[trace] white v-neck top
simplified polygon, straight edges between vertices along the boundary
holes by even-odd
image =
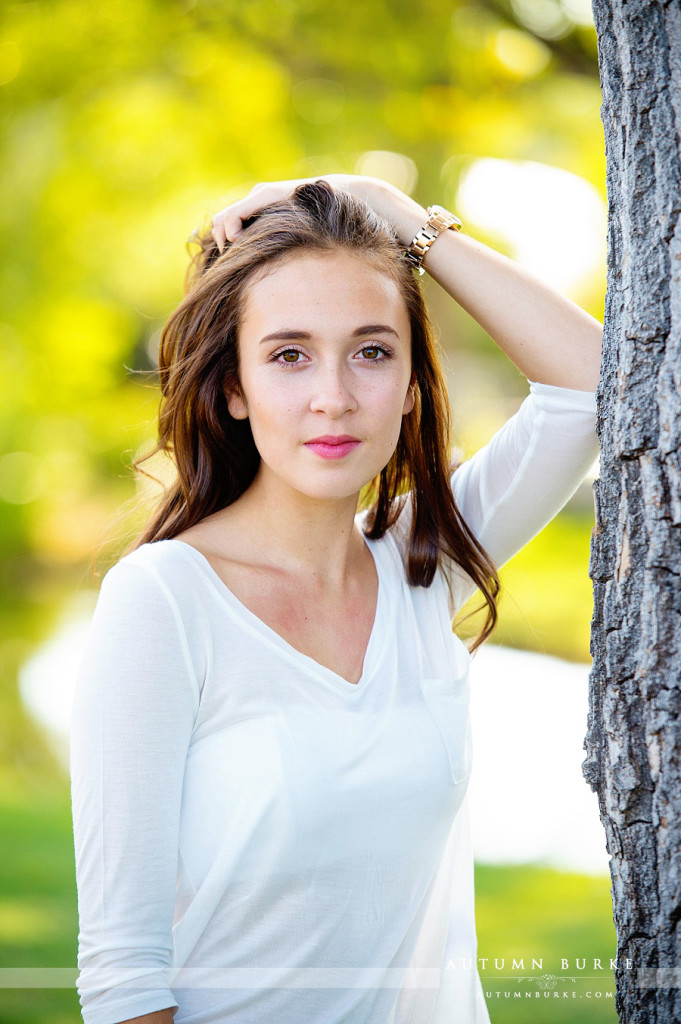
[[[476,967],[472,852],[466,794],[471,767],[467,649],[451,630],[451,615],[475,589],[458,568],[444,566],[430,588],[409,587],[401,555],[408,506],[396,527],[379,541],[367,541],[380,580],[375,618],[359,683],[351,683],[293,647],[239,602],[199,552],[177,539],[144,545],[120,561],[104,578],[78,683],[72,727],[72,789],[80,920],[79,987],[85,1024],[110,1024],[176,1005],[176,1024],[484,1024],[489,1020]],[[532,383],[529,397],[486,447],[453,473],[452,484],[463,516],[497,563],[502,564],[553,517],[574,491],[597,455],[594,394]]]

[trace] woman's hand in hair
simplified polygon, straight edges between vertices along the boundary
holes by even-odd
[[[297,187],[323,179],[333,188],[347,192],[364,201],[379,215],[390,223],[406,247],[425,221],[426,212],[419,204],[394,186],[378,178],[357,175],[331,174],[257,184],[244,198],[232,203],[214,215],[212,233],[216,243],[221,252],[227,242],[233,242],[242,230],[243,223],[267,205],[290,196]]]

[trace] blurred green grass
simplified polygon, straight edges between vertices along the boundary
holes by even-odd
[[[616,1024],[613,975],[610,969],[610,957],[615,958],[616,942],[611,910],[609,877],[562,872],[534,865],[491,866],[476,865],[476,913],[482,982],[493,1024]],[[513,958],[524,961],[524,969],[513,969]],[[553,975],[543,983],[556,986],[544,990],[541,975]],[[594,965],[594,959],[601,961],[601,969]],[[563,968],[563,959],[568,961],[567,969]],[[489,961],[483,969],[484,957]]]
[[[479,956],[490,960],[481,973],[493,1024],[574,1024],[605,1024],[616,1021],[613,999],[586,999],[587,990],[614,990],[609,964],[615,945],[610,908],[608,878],[557,872],[544,867],[477,865],[476,877]],[[4,852],[0,864],[0,963],[4,967],[75,967],[77,942],[77,908],[68,794],[64,789],[43,795],[37,792],[0,794],[0,845]],[[75,990],[3,990],[1,1024],[76,1024],[81,1019]],[[546,999],[535,981],[517,981],[517,974],[599,975],[599,981],[558,982],[558,991],[575,991],[576,997]],[[575,959],[600,957],[606,970],[560,971],[563,956],[574,966]],[[512,958],[525,958],[525,972],[507,969]],[[532,992],[532,998],[505,998],[504,992]],[[531,970],[531,957],[542,958],[542,969]],[[493,960],[505,958],[505,970],[495,970]],[[510,982],[494,975],[514,975]]]
[[[71,968],[76,964],[77,946],[77,908],[69,800],[66,794],[51,791],[43,797],[38,791],[3,793],[0,799],[0,848],[4,851],[0,863],[0,964],[4,967],[22,967]],[[81,1020],[77,995],[73,989],[4,989],[0,995],[2,1024],[76,1024]]]

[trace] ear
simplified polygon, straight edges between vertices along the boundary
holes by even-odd
[[[226,391],[226,397],[229,414],[235,419],[243,420],[248,418],[248,410],[246,400],[238,387]]]
[[[414,379],[411,380],[404,402],[402,415],[408,415],[413,410],[415,403],[415,388],[416,384]]]

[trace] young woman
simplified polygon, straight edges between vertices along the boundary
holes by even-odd
[[[600,327],[591,317],[499,255],[459,232],[457,219],[440,208],[427,210],[383,181],[337,174],[320,181],[268,183],[216,215],[185,299],[166,324],[160,351],[161,400],[159,448],[173,457],[178,474],[136,548],[109,571],[103,583],[79,682],[72,732],[73,803],[80,913],[79,985],[86,1024],[130,1021],[196,1024],[478,1024],[488,1019],[477,971],[472,858],[465,799],[471,764],[468,712],[469,651],[450,629],[456,610],[479,588],[489,611],[480,642],[495,625],[498,568],[551,519],[573,493],[597,454],[594,393],[600,365]],[[532,383],[519,411],[476,456],[450,471],[446,391],[414,267],[420,263],[488,332]]]

